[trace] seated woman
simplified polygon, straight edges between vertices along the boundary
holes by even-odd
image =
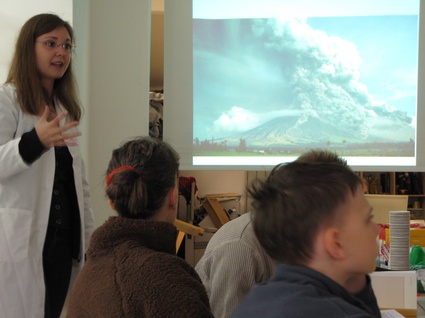
[[[106,193],[110,207],[119,214],[111,217],[93,233],[87,255],[87,261],[70,294],[68,313],[68,317],[197,317],[213,317],[210,311],[208,297],[199,277],[193,268],[181,258],[175,255],[177,231],[174,225],[177,211],[179,155],[165,142],[146,137],[135,139],[127,142],[113,152],[107,171],[106,186]]]

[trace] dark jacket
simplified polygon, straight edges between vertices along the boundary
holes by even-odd
[[[168,223],[118,217],[111,217],[93,233],[87,255],[87,261],[70,294],[68,312],[68,317],[158,317],[162,318],[169,317],[195,318],[211,317],[207,295],[199,277],[193,268],[186,262],[175,255],[177,230],[174,225]]]
[[[315,317],[336,318],[349,317],[364,318],[381,317],[376,298],[371,287],[370,279],[368,276],[368,284],[363,291],[355,296],[349,293],[340,285],[326,276],[307,267],[299,266],[283,265],[281,264],[277,266],[275,274],[267,283],[256,285],[230,316],[233,318],[246,318],[253,317],[270,318],[274,317],[285,318],[308,318]]]

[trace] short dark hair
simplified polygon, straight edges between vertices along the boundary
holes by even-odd
[[[126,142],[120,147],[114,150],[106,174],[108,176],[112,170],[124,166],[131,166],[136,170],[124,169],[113,175],[110,185],[106,189],[106,195],[114,204],[116,210],[120,216],[131,218],[145,219],[154,215],[162,205],[166,197],[169,190],[176,186],[177,182],[179,163],[180,158],[177,152],[166,142],[148,137],[139,137]]]
[[[327,163],[331,163],[340,164],[346,166],[347,166],[347,162],[344,158],[340,157],[337,153],[332,151],[321,149],[312,149],[307,151],[297,158],[296,161],[301,162],[306,162]]]
[[[254,182],[248,192],[253,199],[253,227],[260,244],[273,259],[279,262],[291,264],[305,264],[311,257],[315,237],[320,226],[335,221],[337,207],[344,202],[350,194],[354,194],[361,185],[361,180],[348,166],[340,163],[326,162],[328,163],[296,161],[276,166],[265,181]]]

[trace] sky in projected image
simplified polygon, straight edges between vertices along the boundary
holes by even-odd
[[[212,140],[217,143],[238,144],[243,138],[248,145],[261,147],[287,145],[298,143],[314,146],[328,144],[352,145],[369,143],[398,142],[408,144],[405,155],[412,155],[416,133],[418,58],[418,15],[386,15],[376,16],[273,18],[193,19],[194,122],[193,139]]]

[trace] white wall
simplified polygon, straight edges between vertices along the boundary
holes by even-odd
[[[81,126],[83,133],[81,140],[83,154],[86,163],[92,198],[92,202],[97,224],[101,224],[108,216],[113,214],[106,202],[104,191],[104,175],[113,149],[117,148],[124,140],[133,137],[148,134],[149,67],[150,19],[151,0],[128,0],[124,1],[108,0],[74,0],[74,28],[78,43],[75,62],[77,78],[81,96],[86,111]]]

